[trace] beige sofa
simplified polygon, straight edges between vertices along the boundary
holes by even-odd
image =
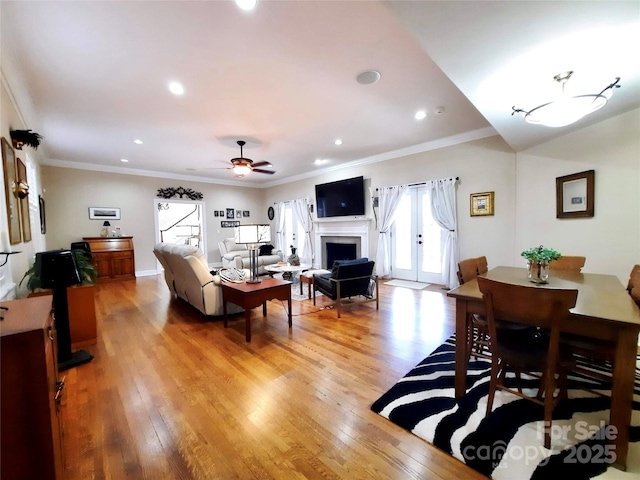
[[[233,238],[228,238],[218,243],[222,260],[223,267],[229,267],[241,269],[250,269],[250,251],[245,244],[236,244]],[[283,260],[283,256],[281,251],[274,248],[269,255],[258,255],[258,274],[261,275],[268,273],[263,267],[275,264]]]
[[[220,286],[220,278],[211,274],[205,257],[197,247],[185,245],[178,245],[163,243],[157,243],[154,248],[154,254],[164,269],[164,276],[169,290],[180,298],[196,308],[204,314],[210,316],[223,316],[222,290]],[[231,303],[227,303],[228,314],[242,312],[241,308]]]

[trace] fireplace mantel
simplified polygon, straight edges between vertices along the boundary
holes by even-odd
[[[324,254],[322,247],[322,237],[358,237],[360,240],[360,257],[369,257],[369,234],[371,218],[358,218],[346,217],[341,219],[322,220],[314,221],[315,240],[314,245],[314,267],[323,268],[324,263]]]

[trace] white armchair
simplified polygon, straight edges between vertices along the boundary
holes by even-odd
[[[242,244],[236,244],[233,238],[228,238],[218,243],[223,266],[241,269],[250,269],[250,252],[246,245]],[[261,275],[267,273],[264,267],[275,264],[283,260],[283,255],[281,251],[274,248],[270,253],[258,255],[258,274]]]

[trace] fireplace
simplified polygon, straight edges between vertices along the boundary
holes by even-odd
[[[357,258],[357,245],[354,243],[342,243],[326,242],[326,268],[329,269],[332,267],[335,260],[352,260]]]
[[[351,258],[357,258],[368,257],[369,249],[369,233],[370,219],[347,219],[349,220],[316,221],[314,227],[315,232],[314,253],[314,265],[318,268],[332,269],[333,259],[328,259],[327,244],[338,244],[338,249],[346,248],[353,249],[355,246],[355,254]],[[349,257],[353,254],[349,252]],[[342,247],[346,245],[350,245],[347,247]]]

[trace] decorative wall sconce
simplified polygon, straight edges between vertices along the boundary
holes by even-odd
[[[38,146],[39,146],[43,136],[31,130],[10,130],[10,136],[12,140],[13,147],[18,150],[22,150],[22,147],[25,145],[32,147],[37,150]]]

